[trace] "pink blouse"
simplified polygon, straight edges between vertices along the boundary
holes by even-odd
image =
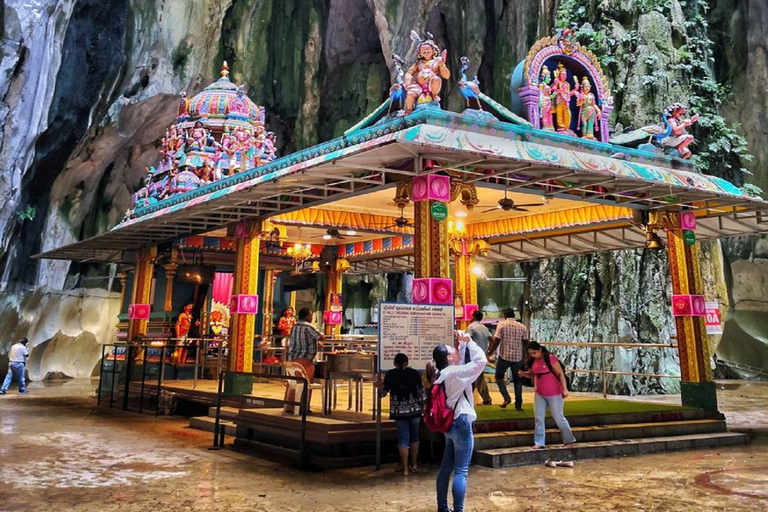
[[[563,391],[561,383],[558,377],[555,373],[550,371],[543,358],[534,360],[532,366],[532,370],[535,376],[537,393],[542,396],[554,396],[562,394]],[[556,355],[549,353],[550,361],[553,368],[558,361]]]

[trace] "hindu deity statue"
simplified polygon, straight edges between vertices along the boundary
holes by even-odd
[[[554,130],[552,105],[553,93],[552,89],[550,85],[551,81],[551,72],[545,64],[541,71],[541,76],[539,86],[540,93],[539,106],[541,117],[541,129],[548,130]]]
[[[582,79],[581,91],[577,91],[577,106],[579,106],[579,112],[578,127],[582,132],[582,138],[594,140],[594,134],[595,130],[599,130],[599,119],[601,113],[595,97],[591,92],[591,85],[587,76]]]
[[[417,103],[428,103],[440,100],[439,94],[442,86],[442,79],[450,78],[450,72],[446,65],[447,51],[443,49],[442,54],[439,48],[431,38],[431,34],[427,33],[428,39],[422,41],[416,32],[412,30],[411,37],[417,44],[417,60],[406,72],[404,76],[404,82],[406,89],[405,114],[412,113]]]
[[[559,63],[557,69],[555,78],[553,84],[553,91],[555,95],[555,121],[557,132],[565,132],[570,131],[571,118],[570,101],[571,96],[575,95],[578,88],[578,81],[575,82],[575,90],[571,90],[571,87],[567,79],[567,73],[562,63]]]
[[[185,91],[181,91],[178,109],[178,118],[184,118],[189,116],[189,100],[187,99],[187,95]]]
[[[663,124],[657,125],[653,125],[640,128],[645,132],[652,135],[653,143],[663,149],[672,148],[676,149],[681,158],[686,159],[691,158],[691,151],[686,147],[694,141],[693,135],[687,133],[686,128],[695,123],[701,117],[697,114],[687,119],[683,118],[687,111],[687,107],[680,103],[673,103],[663,110],[662,115]]]
[[[209,137],[207,131],[204,127],[202,121],[196,121],[194,126],[190,132],[187,142],[187,150],[194,150],[201,151],[207,146]]]

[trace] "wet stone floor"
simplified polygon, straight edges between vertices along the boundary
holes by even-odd
[[[71,381],[64,384],[31,384],[31,395],[18,396],[13,388],[0,402],[0,511],[384,511],[434,511],[435,466],[424,464],[419,474],[404,477],[394,471],[394,464],[386,464],[377,472],[372,466],[322,472],[303,472],[232,450],[210,451],[211,434],[187,428],[184,418],[148,416],[95,407],[92,381]],[[576,461],[574,469],[539,466],[502,469],[471,467],[466,511],[745,511],[768,510],[768,413],[764,412],[768,385],[744,385],[722,389],[718,395],[724,411],[731,410],[735,422],[751,430],[755,439],[745,446],[620,458]]]

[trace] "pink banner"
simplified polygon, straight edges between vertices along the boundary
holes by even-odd
[[[212,297],[214,301],[223,304],[228,304],[232,293],[233,281],[233,273],[216,272],[214,277],[213,286],[213,293]]]

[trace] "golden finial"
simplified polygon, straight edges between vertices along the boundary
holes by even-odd
[[[221,72],[221,77],[223,78],[227,78],[229,74],[229,67],[227,61],[224,61],[222,65]]]

